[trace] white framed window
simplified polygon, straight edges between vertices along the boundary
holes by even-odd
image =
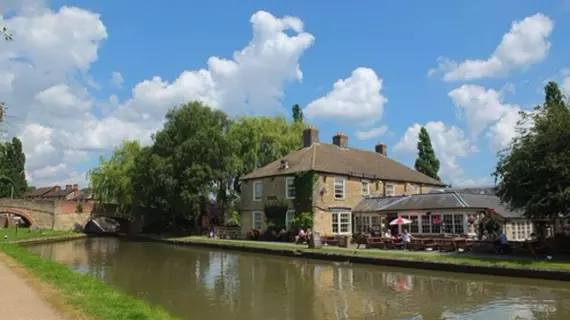
[[[513,222],[512,223],[512,230],[513,240],[518,241],[524,241],[529,239],[532,232],[532,226],[530,222],[526,221],[515,221]]]
[[[253,184],[253,201],[262,201],[263,195],[263,186],[262,181],[255,181]]]
[[[259,230],[262,228],[263,222],[263,212],[253,212],[252,223],[252,228],[255,229]]]
[[[349,211],[333,211],[332,214],[332,232],[335,234],[352,234],[352,213]]]
[[[420,185],[414,184],[412,187],[413,194],[421,194],[421,190]]]
[[[391,183],[386,183],[385,186],[385,196],[394,196],[395,194],[395,185]]]
[[[368,196],[370,193],[370,182],[367,180],[363,180],[361,181],[362,195],[364,196]]]
[[[291,229],[291,225],[292,221],[295,216],[295,210],[293,209],[289,209],[286,213],[285,219],[285,223],[286,229],[287,230]]]
[[[342,177],[335,177],[334,180],[334,199],[337,200],[341,200],[345,199],[345,179]]]
[[[286,186],[285,190],[286,190],[285,198],[288,199],[294,199],[295,197],[296,192],[295,187],[295,177],[286,177],[285,182]]]

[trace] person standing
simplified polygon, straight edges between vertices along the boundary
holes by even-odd
[[[405,229],[403,235],[402,240],[404,245],[404,249],[412,251],[411,250],[410,245],[413,238],[413,236],[409,233],[407,229]]]

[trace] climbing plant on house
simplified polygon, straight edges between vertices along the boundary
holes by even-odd
[[[313,171],[297,172],[294,179],[295,193],[295,198],[293,202],[296,214],[307,212],[313,213],[313,198],[315,189],[318,179],[318,175]]]
[[[265,215],[268,228],[271,227],[284,228],[285,223],[285,219],[288,208],[288,202],[281,200],[272,200],[274,201],[269,201],[265,203],[264,208]]]

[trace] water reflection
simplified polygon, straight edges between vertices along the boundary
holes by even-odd
[[[318,262],[314,261],[170,246],[164,244],[122,241],[111,238],[98,238],[34,246],[29,249],[68,265],[77,271],[91,274],[130,293],[162,306],[185,319],[420,319],[570,319],[570,287],[567,283],[443,273]]]

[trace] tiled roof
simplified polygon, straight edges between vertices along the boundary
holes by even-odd
[[[66,196],[71,193],[75,191],[73,190],[68,190],[62,189],[64,190],[56,191],[52,191],[42,196],[47,197],[55,197]]]
[[[283,158],[273,162],[246,175],[241,178],[243,180],[248,180],[274,176],[283,175],[306,171],[312,171],[390,181],[397,181],[417,183],[440,186],[445,186],[443,182],[429,177],[406,166],[388,157],[376,152],[352,148],[342,148],[333,144],[317,143],[313,143],[311,146],[300,149],[291,153]],[[281,160],[287,160],[289,167],[286,169],[281,169]]]
[[[393,197],[372,197],[363,199],[353,210],[355,212],[385,212],[402,211],[425,210],[456,209],[468,208],[471,209],[482,209],[493,208],[500,215],[505,218],[519,218],[523,217],[523,213],[509,210],[507,206],[503,204],[497,196],[484,194],[477,194],[450,192],[443,192],[441,193],[431,193],[416,195]],[[393,199],[392,201],[387,199]]]
[[[43,187],[37,188],[29,193],[25,196],[32,197],[42,196],[52,191],[55,187],[56,186],[52,186],[48,187]]]

